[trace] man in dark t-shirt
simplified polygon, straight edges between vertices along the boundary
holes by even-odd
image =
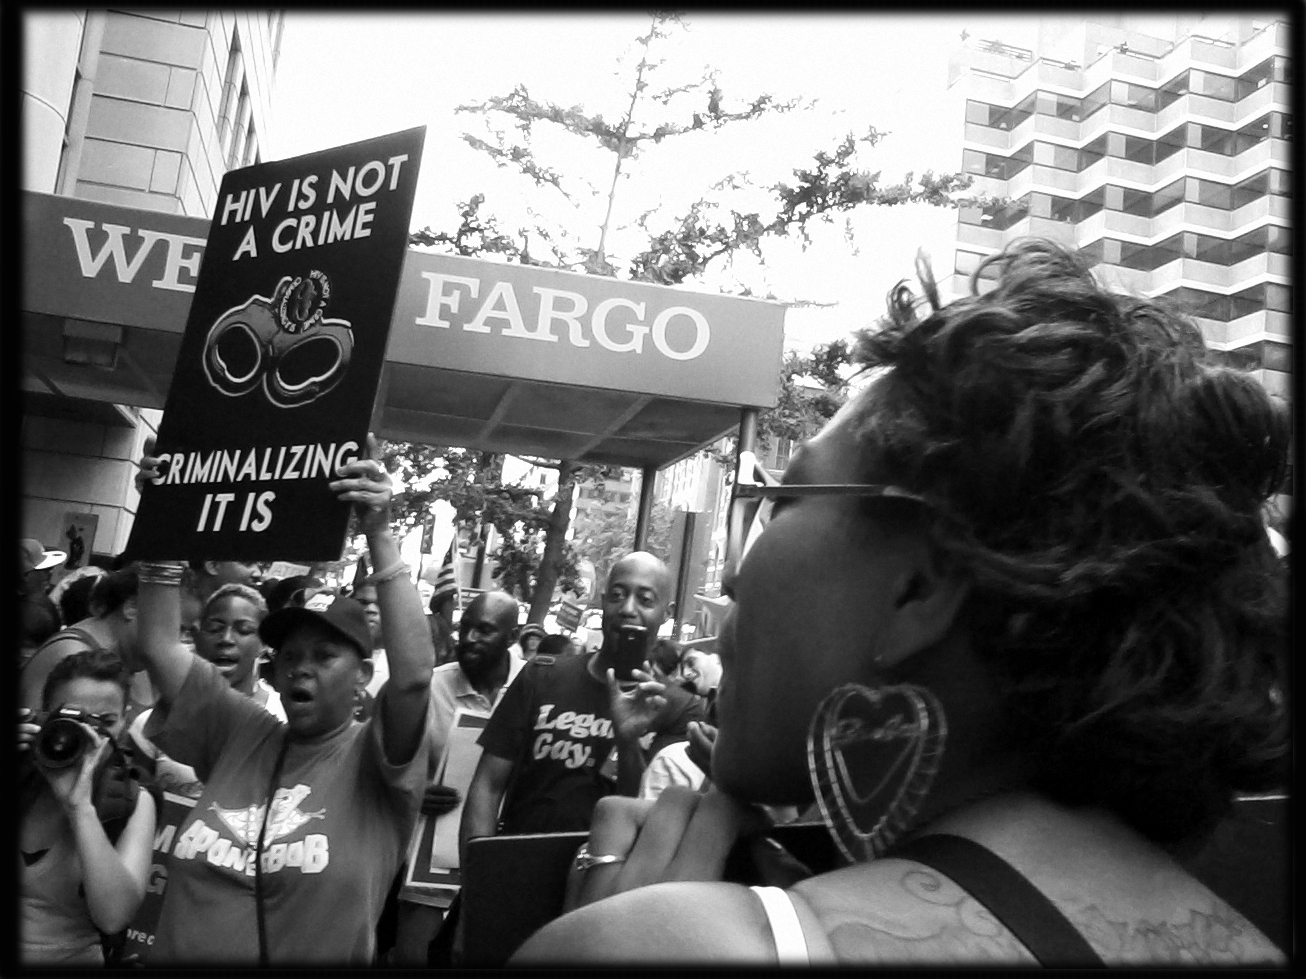
[[[603,646],[589,656],[559,657],[535,656],[511,684],[479,740],[484,750],[468,792],[460,830],[460,847],[473,837],[510,833],[561,832],[587,829],[596,800],[608,794],[636,795],[645,762],[639,743],[664,701],[662,684],[650,679],[624,692],[610,675],[616,650],[616,636],[623,625],[642,625],[650,642],[673,609],[671,575],[662,560],[642,551],[622,558],[612,569],[603,601]]]

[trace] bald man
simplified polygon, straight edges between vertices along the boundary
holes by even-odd
[[[442,757],[457,710],[491,716],[525,663],[511,648],[518,635],[519,604],[514,597],[502,591],[490,591],[475,597],[460,618],[454,660],[436,667],[432,673],[428,736],[431,743],[431,779]],[[405,888],[398,894],[394,946],[386,963],[392,965],[426,965],[428,946],[443,918],[439,910],[421,903],[419,896]],[[452,810],[462,800],[457,788],[430,781],[425,791],[421,811],[426,816],[439,816]]]
[[[661,684],[650,679],[624,691],[613,676],[618,631],[625,624],[644,626],[649,645],[673,609],[671,575],[663,561],[644,551],[624,556],[611,570],[603,600],[603,645],[589,656],[533,657],[509,689],[479,740],[483,753],[469,790],[460,830],[461,848],[473,837],[504,834],[587,830],[597,799],[615,793],[636,796],[645,761],[639,742],[664,701]]]

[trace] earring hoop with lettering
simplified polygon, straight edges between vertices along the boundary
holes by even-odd
[[[819,704],[808,731],[808,763],[810,776],[823,819],[840,852],[852,862],[871,860],[883,854],[912,826],[938,770],[948,729],[942,706],[931,691],[911,684],[872,688],[853,683],[836,689]]]

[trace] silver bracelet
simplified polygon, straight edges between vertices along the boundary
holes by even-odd
[[[178,562],[140,562],[137,568],[137,577],[138,583],[163,586],[180,586],[186,566]]]
[[[369,577],[372,582],[377,584],[392,580],[406,574],[411,575],[411,567],[401,559],[394,564],[383,570],[376,572]]]

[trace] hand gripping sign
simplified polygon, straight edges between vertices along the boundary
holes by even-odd
[[[261,384],[268,399],[276,407],[291,408],[309,404],[335,387],[346,374],[353,349],[353,335],[349,321],[323,317],[331,292],[329,278],[315,269],[306,276],[282,277],[270,299],[256,294],[241,306],[227,310],[210,328],[203,352],[203,368],[211,385],[225,395],[239,398]]]

